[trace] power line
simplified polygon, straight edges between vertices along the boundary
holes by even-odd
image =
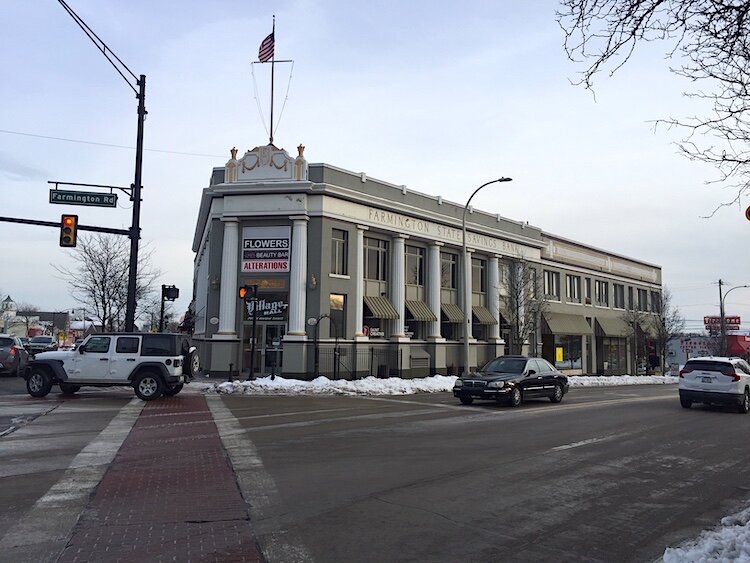
[[[36,134],[0,129],[0,133],[52,140],[75,143],[132,150],[135,150],[135,147],[130,146],[74,139]],[[144,148],[144,151],[168,154],[213,158],[224,158],[225,155],[218,155],[165,150]]]

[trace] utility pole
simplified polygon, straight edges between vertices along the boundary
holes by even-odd
[[[719,278],[718,285],[719,283],[720,307],[720,336],[721,340],[720,345],[720,355],[725,357],[726,353],[726,331],[725,318],[724,299],[722,293],[722,289],[723,281]]]

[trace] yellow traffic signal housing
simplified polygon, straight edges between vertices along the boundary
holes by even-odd
[[[63,214],[61,218],[60,233],[60,239],[59,246],[69,248],[76,247],[77,241],[78,215],[69,215]]]

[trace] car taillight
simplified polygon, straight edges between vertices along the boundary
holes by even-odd
[[[724,375],[731,376],[733,381],[739,381],[740,377],[736,372],[733,366],[728,367],[724,368],[720,372]]]
[[[692,368],[682,368],[679,373],[679,377],[683,378],[684,376],[684,374],[688,374],[688,373],[692,372]]]
[[[15,355],[17,351],[16,346],[11,346],[9,352],[10,356],[14,356]]]

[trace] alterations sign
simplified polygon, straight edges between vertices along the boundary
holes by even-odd
[[[243,227],[242,254],[241,272],[246,273],[279,273],[290,272],[291,226],[274,226],[272,227]]]

